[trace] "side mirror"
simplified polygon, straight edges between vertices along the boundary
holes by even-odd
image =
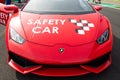
[[[94,8],[98,11],[102,10],[102,6],[95,5]]]
[[[18,11],[18,7],[14,5],[7,5],[3,8],[8,11],[13,11],[13,13],[17,13]]]

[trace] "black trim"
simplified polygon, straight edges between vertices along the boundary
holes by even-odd
[[[10,60],[11,58],[14,62],[23,67],[27,67],[35,66],[39,65],[35,63],[28,60],[17,55],[12,52],[9,52],[9,53]]]
[[[41,11],[39,12],[35,11],[23,10],[23,12],[31,13],[35,14],[46,15],[79,15],[84,14],[97,13],[95,11],[91,11],[79,12],[46,12],[48,11],[44,12],[46,11]]]
[[[109,52],[109,53],[94,60],[86,64],[85,65],[93,67],[98,67],[104,63],[108,60],[110,59],[110,53],[112,52]],[[97,53],[96,52],[96,54],[97,54]]]

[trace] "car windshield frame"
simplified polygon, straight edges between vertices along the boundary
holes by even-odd
[[[85,0],[29,0],[29,1],[24,7],[22,10],[24,12],[32,13],[39,14],[66,14],[64,15],[71,14],[83,14],[94,13],[95,11],[91,5]],[[45,5],[45,1],[48,6],[44,6],[42,5]],[[41,5],[42,7],[37,7]],[[61,3],[64,2],[64,4]],[[62,5],[64,7],[61,7]],[[59,6],[60,4],[61,6]],[[67,8],[66,6],[67,4]],[[65,6],[65,10],[64,8]]]

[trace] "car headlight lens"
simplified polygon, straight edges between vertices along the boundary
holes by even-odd
[[[108,29],[97,39],[97,43],[100,44],[104,43],[105,42],[109,39],[109,29]]]
[[[10,38],[16,42],[20,44],[23,44],[25,41],[25,39],[21,36],[12,28],[10,28]]]

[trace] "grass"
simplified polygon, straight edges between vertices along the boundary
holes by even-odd
[[[101,0],[102,2],[102,4],[100,5],[105,6],[115,8],[120,8],[120,0]],[[89,0],[91,1],[93,0]],[[96,0],[96,1],[97,1],[98,0]]]
[[[120,0],[102,0],[100,1],[111,2],[119,2],[120,4]]]
[[[112,2],[120,1],[120,0],[102,0],[105,1],[114,1]]]
[[[120,0],[101,0],[104,2],[108,2],[112,4],[112,3],[118,5],[116,6],[120,6]]]

